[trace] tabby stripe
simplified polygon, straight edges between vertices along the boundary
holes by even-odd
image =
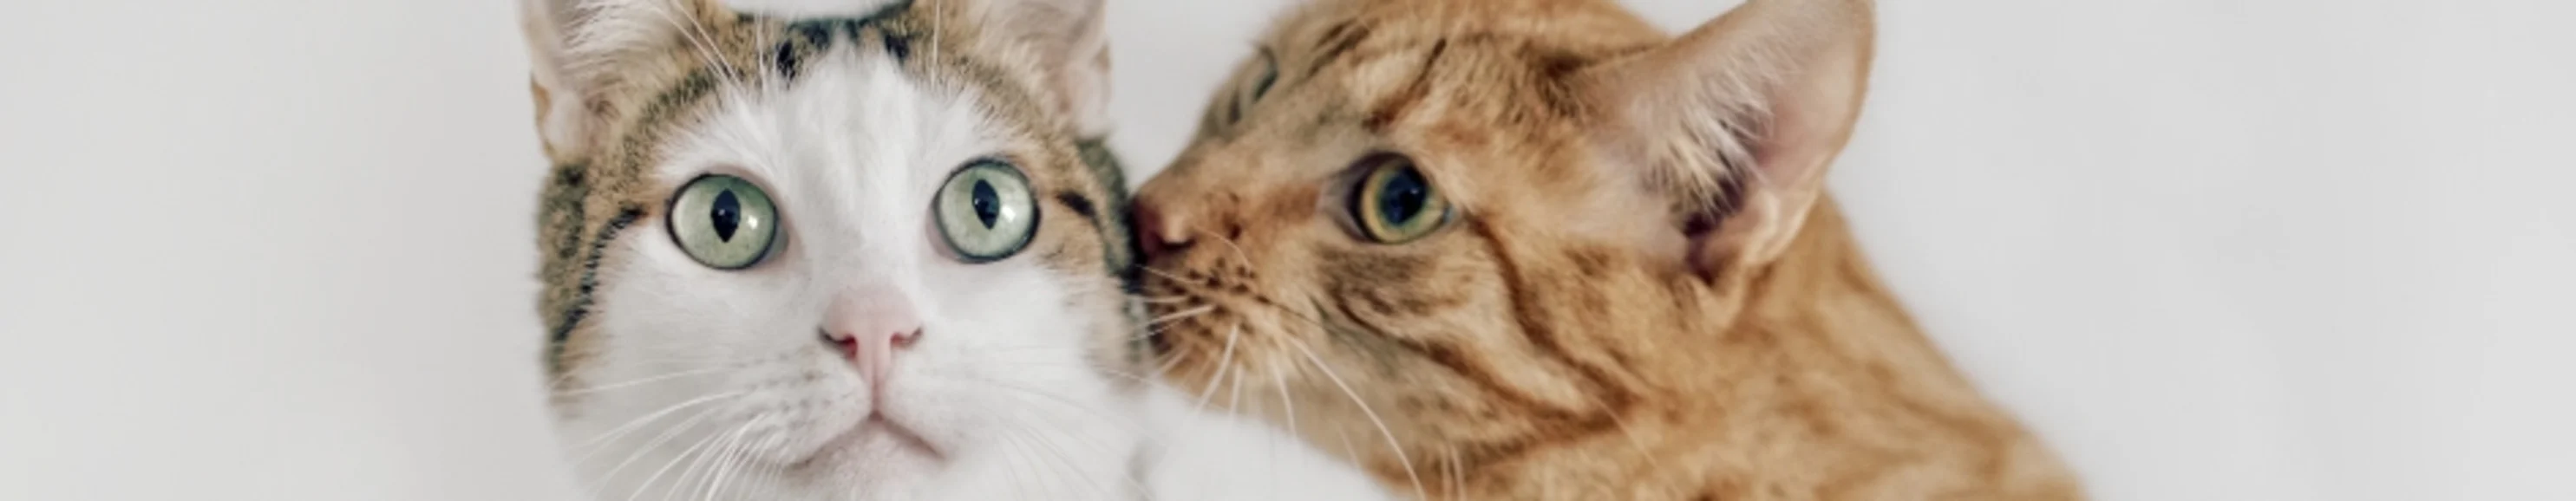
[[[1541,433],[1475,444],[1461,453],[1454,468],[1469,472],[1479,471],[1492,464],[1522,456],[1540,447],[1578,440],[1614,430],[1618,423],[1617,416],[1626,414],[1635,405],[1637,398],[1633,391],[1619,384],[1604,369],[1575,360],[1563,348],[1546,322],[1538,318],[1542,314],[1534,305],[1538,303],[1528,295],[1530,288],[1523,280],[1518,263],[1502,248],[1499,236],[1484,221],[1468,218],[1469,228],[1486,243],[1511,294],[1513,317],[1529,342],[1543,354],[1572,369],[1594,389],[1584,395],[1599,395],[1600,412],[1586,414],[1567,411],[1553,412],[1541,429]]]
[[[1380,334],[1379,337],[1393,345],[1446,368],[1477,385],[1520,412],[1540,415],[1547,420],[1570,420],[1576,417],[1571,411],[1554,407],[1505,383],[1489,368],[1453,345],[1425,340],[1405,338]],[[1363,331],[1381,333],[1389,332],[1370,323],[1350,310],[1347,303],[1337,301],[1332,303],[1342,317],[1348,319]]]
[[[565,347],[571,333],[589,313],[593,300],[593,293],[597,283],[597,272],[607,246],[617,234],[643,215],[643,208],[627,204],[622,206],[617,216],[602,226],[593,240],[583,263],[584,268],[578,283],[577,294],[569,305],[551,338],[548,358],[550,365],[559,364]]]
[[[861,40],[867,28],[876,28],[884,51],[901,61],[910,57],[910,37],[897,34],[880,23],[907,12],[913,2],[905,1],[886,6],[866,16],[799,19],[786,25],[785,30],[791,34],[790,39],[771,48],[771,63],[776,71],[788,82],[793,82],[800,72],[804,58],[828,52],[838,39]],[[842,37],[833,37],[838,32]]]
[[[670,88],[657,95],[638,116],[625,139],[621,166],[634,171],[649,163],[642,157],[656,151],[648,144],[658,139],[660,128],[677,116],[679,111],[699,102],[712,93],[717,83],[712,68],[702,66],[692,70]],[[562,355],[572,333],[589,314],[597,281],[597,270],[605,248],[617,233],[644,215],[644,209],[632,203],[624,203],[617,214],[602,226],[590,242],[575,296],[561,314],[561,320],[550,335],[547,360],[550,367],[560,370]],[[592,183],[609,182],[597,176],[571,177],[571,181]],[[587,199],[591,184],[580,187],[584,193],[580,198]]]
[[[1449,45],[1449,39],[1443,37],[1434,44],[1421,64],[1417,74],[1401,91],[1376,108],[1363,123],[1364,128],[1373,133],[1383,133],[1386,127],[1400,119],[1415,104],[1428,95],[1431,77],[1437,64]]]
[[[1372,32],[1365,26],[1357,25],[1355,21],[1347,21],[1328,28],[1318,42],[1319,51],[1304,74],[1310,77],[1318,73],[1325,67],[1335,62],[1369,38]]]

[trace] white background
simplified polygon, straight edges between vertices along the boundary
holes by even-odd
[[[1833,181],[1885,275],[1973,376],[2054,442],[2106,500],[2576,500],[2576,154],[2576,9],[2561,1],[1885,1],[1874,99]],[[0,499],[502,500],[563,497],[537,393],[533,210],[541,172],[511,1],[230,0],[216,1],[23,0],[0,17]],[[1112,0],[1120,147],[1142,171],[1168,160],[1212,87],[1277,1]],[[1671,30],[1695,25],[1733,2],[1633,2]]]

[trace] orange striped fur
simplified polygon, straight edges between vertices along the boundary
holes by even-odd
[[[2039,441],[1975,390],[1928,340],[1873,274],[1820,181],[1857,117],[1871,49],[1871,3],[1857,0],[1756,0],[1686,35],[1670,38],[1609,0],[1316,0],[1286,15],[1214,100],[1192,145],[1137,195],[1137,224],[1148,255],[1143,287],[1156,318],[1166,377],[1221,407],[1263,417],[1370,471],[1396,493],[1434,499],[1910,500],[1917,499],[2082,499],[2079,483]],[[1393,245],[1360,238],[1350,221],[1356,160],[1385,153],[1408,157],[1456,212],[1442,228]]]

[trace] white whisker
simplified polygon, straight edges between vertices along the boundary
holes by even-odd
[[[709,395],[685,401],[635,419],[592,438],[583,440],[577,447],[590,447],[641,426],[659,417],[686,407],[720,399],[739,396],[747,394],[746,392],[737,391],[718,394]]]
[[[722,434],[712,434],[697,441],[691,446],[683,450],[662,468],[658,469],[643,482],[637,485],[636,489],[629,494],[628,501],[633,501],[641,495],[644,490],[655,483],[663,475],[668,473],[670,469],[678,466],[684,460],[692,458],[695,452],[718,439]],[[676,488],[677,478],[674,482]]]
[[[713,415],[718,408],[710,408],[701,411],[684,420],[650,441],[645,445],[630,452],[627,459],[622,461],[607,472],[599,477],[603,479],[615,478],[617,474],[650,452],[657,450],[672,439],[692,428],[696,427],[704,419]]]
[[[710,368],[669,373],[611,384],[599,385],[579,389],[558,391],[552,394],[556,396],[575,396],[641,385],[654,382],[690,376],[724,372],[737,369],[733,367]]]
[[[1153,326],[1190,318],[1216,310],[1216,306],[1211,304],[1184,310],[1160,316],[1150,320],[1145,325]]]
[[[1379,431],[1405,468],[1407,474],[1413,485],[1418,500],[1428,497],[1412,462],[1402,446],[1394,437],[1391,430],[1366,401],[1358,397],[1352,389],[1313,352],[1301,342],[1293,338],[1281,337],[1286,340],[1320,371],[1355,404],[1359,406],[1364,414]]]

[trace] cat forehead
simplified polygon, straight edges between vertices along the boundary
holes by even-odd
[[[1026,140],[982,109],[978,93],[911,77],[890,60],[837,51],[814,58],[793,83],[726,92],[704,119],[690,125],[657,169],[663,183],[681,182],[712,169],[728,169],[779,185],[781,189],[835,194],[852,191],[879,199],[909,199],[927,195],[924,186],[955,167],[977,158],[1011,158]]]
[[[1352,104],[1378,129],[1430,94],[1434,101],[1450,87],[1471,87],[1473,96],[1447,96],[1472,99],[1501,94],[1536,100],[1550,111],[1566,114],[1575,107],[1554,84],[1567,75],[1586,66],[1660,45],[1665,35],[1614,2],[1603,0],[1498,0],[1475,2],[1448,0],[1326,0],[1307,5],[1273,24],[1263,39],[1264,49],[1274,56],[1277,73],[1284,84],[1324,84],[1362,102]],[[1514,117],[1475,117],[1478,121]]]
[[[749,14],[789,18],[816,17],[857,17],[864,16],[906,3],[910,0],[720,0],[720,4],[735,11]]]
[[[1553,44],[1586,45],[1621,45],[1650,42],[1662,32],[1613,0],[1320,0],[1303,5],[1273,22],[1264,39],[1275,46],[1308,47],[1331,51],[1388,39],[1428,45],[1433,39],[1486,37],[1531,39]]]

